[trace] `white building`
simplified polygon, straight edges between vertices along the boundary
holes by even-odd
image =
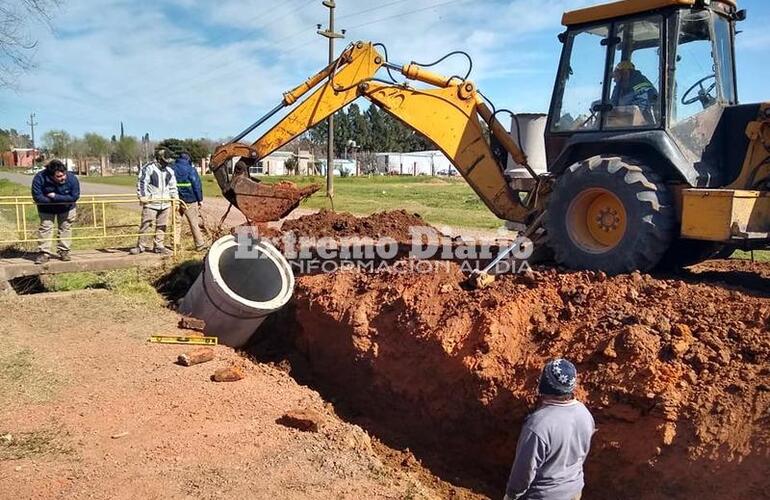
[[[450,176],[459,174],[451,162],[441,151],[434,150],[432,151],[425,151],[405,153],[391,152],[376,154],[378,166],[387,170],[387,173],[395,175],[446,175]]]
[[[293,174],[302,175],[312,175],[316,172],[313,171],[314,157],[309,151],[300,151],[296,153],[289,151],[275,151],[258,162],[257,166],[251,169],[251,174],[256,175],[289,175]],[[286,167],[286,162],[291,158],[296,158],[298,163],[296,172],[289,171]]]
[[[358,175],[357,161],[350,159],[334,159],[333,162],[334,176],[353,176]],[[327,169],[326,167],[327,163],[327,159],[319,159],[316,163],[320,175],[325,176]]]

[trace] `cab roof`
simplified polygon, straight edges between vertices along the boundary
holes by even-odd
[[[567,12],[563,16],[562,25],[569,26],[599,21],[621,17],[645,12],[667,7],[691,7],[695,5],[698,0],[623,0],[615,2],[608,3],[585,8]],[[713,0],[726,4],[731,7],[736,8],[736,0]]]

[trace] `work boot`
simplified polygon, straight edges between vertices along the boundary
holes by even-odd
[[[172,251],[165,247],[157,247],[154,249],[154,253],[164,256],[167,256],[172,255]]]
[[[130,249],[129,250],[129,254],[133,255],[137,255],[143,253],[144,251],[144,249],[142,247],[138,246]]]
[[[60,259],[64,262],[68,262],[72,260],[72,258],[69,251],[60,251],[59,253]]]
[[[41,265],[46,263],[49,262],[50,258],[48,254],[44,252],[41,252],[35,259],[34,263],[38,265]]]

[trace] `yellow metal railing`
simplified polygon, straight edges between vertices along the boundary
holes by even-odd
[[[71,241],[131,238],[137,238],[141,235],[138,231],[141,220],[140,203],[135,194],[82,195],[76,203],[79,216],[84,213],[83,209],[88,206],[92,220],[84,224],[73,224]],[[0,245],[35,243],[39,242],[37,235],[38,226],[27,219],[33,215],[37,215],[36,204],[30,196],[0,196],[0,212],[5,208],[12,208],[15,216],[15,228],[4,232],[15,232],[18,238],[6,239],[0,239]],[[152,201],[171,204],[170,223],[166,231],[166,236],[172,238],[172,250],[175,256],[178,250],[181,232],[178,227],[179,221],[179,209],[187,205],[179,199],[158,199]],[[107,207],[122,206],[129,208],[120,211],[124,213],[134,211],[139,215],[135,224],[108,224],[109,214]],[[131,228],[137,228],[137,232],[131,233],[122,232],[113,234],[112,230]],[[82,232],[88,230],[93,231],[99,234],[85,236],[77,236],[75,232]],[[50,203],[48,205],[68,205],[71,203]],[[146,236],[151,238],[154,233],[148,232]]]

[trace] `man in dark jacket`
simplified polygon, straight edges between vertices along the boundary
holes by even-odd
[[[556,359],[547,363],[542,372],[539,384],[540,405],[525,421],[518,440],[515,460],[512,466],[504,500],[579,500],[584,486],[583,465],[589,452],[591,438],[595,431],[595,423],[588,409],[573,397],[577,382],[576,367],[567,359]]]
[[[199,224],[200,210],[203,199],[201,180],[196,169],[192,164],[190,155],[186,152],[182,152],[173,167],[177,183],[179,198],[186,203],[186,207],[180,204],[180,214],[186,217],[191,229],[195,245],[197,251],[205,250],[206,246]]]
[[[32,196],[37,206],[40,219],[40,225],[38,233],[39,243],[39,254],[35,260],[35,264],[43,264],[49,261],[54,223],[58,224],[58,252],[62,261],[70,261],[71,235],[71,227],[76,217],[76,203],[80,196],[80,188],[78,178],[72,173],[67,171],[66,166],[61,161],[54,159],[48,163],[44,169],[36,174],[32,182]]]

